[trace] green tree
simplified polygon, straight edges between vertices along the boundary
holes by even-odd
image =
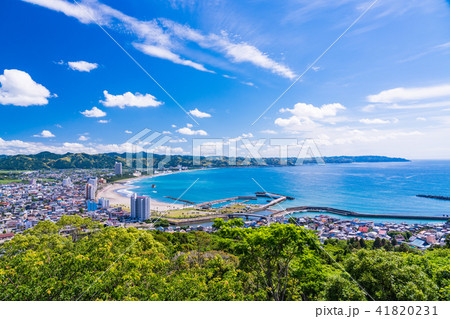
[[[380,238],[378,237],[377,236],[373,244],[373,249],[378,249],[382,247],[382,243]]]
[[[286,300],[299,293],[296,289],[295,282],[296,280],[290,276],[293,270],[294,259],[304,257],[307,262],[315,263],[318,260],[311,260],[312,254],[308,254],[309,249],[315,249],[315,235],[293,225],[272,224],[270,227],[261,227],[254,229],[248,229],[236,228],[232,229],[227,225],[222,227],[220,231],[222,235],[231,236],[239,240],[236,250],[240,259],[242,269],[255,274],[257,281],[256,287],[263,287],[266,291],[269,300]]]
[[[367,245],[366,244],[365,240],[362,238],[360,238],[359,243],[361,248],[366,248]]]
[[[360,301],[367,300],[365,294],[358,286],[354,281],[345,274],[332,274],[328,280],[322,293],[322,298],[329,301]]]
[[[345,263],[345,269],[374,299],[379,300],[391,301],[396,300],[436,300],[438,289],[436,285],[427,273],[418,265],[410,262],[407,255],[379,250],[367,251],[369,250],[360,250],[357,254],[349,258]]]

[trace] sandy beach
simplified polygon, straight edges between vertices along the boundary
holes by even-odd
[[[110,200],[110,205],[114,206],[118,205],[123,207],[124,209],[129,210],[130,208],[130,199],[126,196],[119,193],[116,191],[123,189],[131,189],[134,187],[131,185],[127,185],[128,182],[135,181],[139,179],[148,178],[152,178],[152,176],[142,176],[134,178],[126,179],[109,184],[109,183],[99,190],[97,194],[97,199],[102,198],[102,197]],[[171,203],[169,199],[167,203],[151,199],[151,210],[162,211],[173,209],[179,209],[184,207],[185,205],[177,203]],[[186,171],[176,172],[167,173],[163,175],[166,175],[185,172]],[[161,175],[153,175],[156,176],[163,176]]]

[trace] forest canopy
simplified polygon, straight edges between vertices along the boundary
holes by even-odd
[[[314,233],[291,224],[273,224],[267,227],[252,228],[242,228],[239,219],[226,222],[217,219],[215,226],[218,230],[211,234],[205,232],[173,233],[122,228],[105,227],[93,221],[76,216],[66,216],[57,223],[41,222],[34,228],[16,236],[0,247],[0,299],[5,300],[373,300],[450,300],[450,268],[449,247],[431,249],[424,252],[413,250],[395,249],[367,242],[362,249],[360,242],[330,240],[321,245]]]

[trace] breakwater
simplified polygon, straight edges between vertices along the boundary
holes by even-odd
[[[282,210],[276,212],[271,215],[273,217],[281,217],[290,214],[294,212],[319,212],[335,214],[343,216],[351,216],[357,218],[376,218],[399,219],[421,219],[425,220],[446,221],[450,219],[450,216],[428,216],[408,215],[386,214],[377,214],[361,213],[333,208],[327,207],[301,206],[299,207],[293,207]]]
[[[210,207],[213,205],[239,200],[254,200],[257,198],[254,196],[236,196],[232,197],[223,199],[216,200],[200,203],[196,205],[193,206],[193,208],[205,208]]]

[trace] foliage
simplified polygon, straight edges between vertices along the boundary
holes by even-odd
[[[212,234],[204,232],[176,232],[172,233],[124,228],[102,227],[96,222],[76,216],[66,216],[57,223],[44,221],[0,246],[0,299],[5,300],[369,300],[369,295],[378,300],[450,300],[450,265],[449,249],[439,248],[420,253],[386,251],[371,244],[366,250],[358,246],[360,242],[329,240],[321,246],[314,233],[291,224],[273,224],[269,226],[256,228],[243,228],[242,220],[238,219],[228,221],[216,220],[213,226],[218,230]],[[390,243],[379,242],[384,249]]]
[[[51,169],[62,169],[79,168],[83,169],[104,168],[110,168],[114,167],[115,162],[120,162],[125,166],[127,163],[125,153],[90,154],[80,153],[55,154],[50,152],[43,152],[33,155],[17,155],[0,157],[0,169],[11,170],[28,170]],[[373,162],[402,162],[408,160],[401,158],[393,158],[381,156],[338,156],[336,157],[325,157],[324,162],[329,163]],[[225,167],[230,166],[230,162],[228,158],[206,157],[200,157],[200,167]],[[166,165],[169,167],[175,167],[179,165],[187,167],[195,167],[192,156],[184,155],[172,155]],[[262,164],[254,159],[249,160],[243,157],[236,158],[236,165],[241,166],[251,166],[260,165]],[[263,162],[265,166],[276,166],[283,165],[282,159],[276,158],[265,158]],[[165,159],[165,155],[153,154],[153,167],[158,167],[158,164]],[[288,165],[295,165],[297,158],[292,157],[287,159]],[[316,163],[315,159],[308,158],[302,163]],[[118,180],[126,177],[125,176],[112,178]],[[135,163],[136,159],[132,159],[133,167],[136,167]],[[143,153],[141,158],[147,158],[147,154]],[[145,160],[142,168],[147,168]]]

